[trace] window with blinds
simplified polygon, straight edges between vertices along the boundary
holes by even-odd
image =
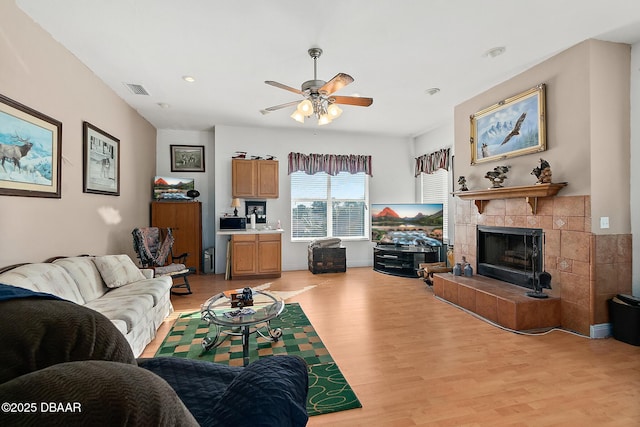
[[[303,172],[295,172],[290,174],[291,190],[291,215],[292,221],[291,234],[292,240],[311,240],[324,237],[338,237],[342,239],[368,239],[369,218],[368,211],[368,176],[364,173],[351,174],[343,171],[334,177],[323,172],[310,175]]]
[[[439,169],[431,174],[420,173],[420,177],[422,192],[422,203],[442,203],[443,207],[443,237],[447,242],[449,238],[448,227],[448,204],[449,172],[444,169]]]

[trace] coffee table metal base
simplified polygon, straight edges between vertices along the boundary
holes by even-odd
[[[273,342],[277,342],[282,335],[282,330],[279,328],[272,329],[269,322],[267,322],[262,325],[246,326],[240,326],[234,330],[222,329],[218,324],[212,324],[215,328],[215,332],[212,336],[208,335],[202,339],[202,344],[203,350],[201,355],[214,348],[219,346],[227,336],[242,336],[243,358],[243,365],[246,366],[249,364],[249,335],[256,333],[266,340]],[[262,332],[262,328],[266,328],[266,334]]]

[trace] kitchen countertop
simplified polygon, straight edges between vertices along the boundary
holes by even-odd
[[[254,229],[248,228],[247,229],[227,230],[219,230],[216,235],[228,235],[249,234],[280,234],[284,233],[284,229],[276,229],[258,228]]]

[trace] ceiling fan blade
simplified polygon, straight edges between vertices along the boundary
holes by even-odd
[[[290,91],[297,94],[302,94],[302,92],[298,89],[273,81],[265,81],[266,84],[283,89]]]
[[[292,106],[296,105],[301,101],[292,101],[287,103],[269,107],[259,111],[264,115],[269,113],[275,111]]]
[[[322,87],[317,91],[321,93],[325,93],[329,95],[339,90],[349,84],[355,80],[349,75],[344,73],[339,73],[329,81],[322,86]]]
[[[369,107],[373,103],[373,99],[364,97],[342,96],[331,96],[330,99],[332,99],[334,103],[339,104],[359,106]]]

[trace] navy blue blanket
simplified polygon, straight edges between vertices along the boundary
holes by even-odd
[[[60,300],[62,299],[52,294],[40,292],[36,292],[26,289],[0,283],[0,301],[9,300],[19,298],[28,298],[33,297],[47,299],[56,299]]]

